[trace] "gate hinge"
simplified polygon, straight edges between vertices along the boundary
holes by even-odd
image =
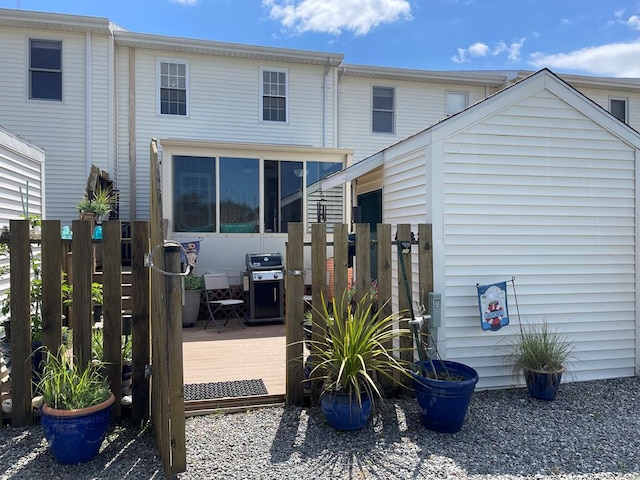
[[[152,365],[150,364],[146,364],[145,367],[144,372],[145,378],[149,378],[152,374]]]
[[[303,270],[289,270],[287,271],[288,275],[299,276],[303,276],[306,272]]]

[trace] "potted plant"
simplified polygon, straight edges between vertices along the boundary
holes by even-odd
[[[355,307],[347,301],[346,291],[339,305],[333,297],[330,310],[323,298],[323,309],[319,313],[327,327],[313,323],[314,337],[309,341],[312,359],[308,381],[322,380],[322,392],[320,396],[321,408],[329,425],[339,430],[353,430],[363,428],[367,423],[370,416],[374,399],[381,397],[381,390],[377,378],[382,375],[394,381],[393,370],[406,374],[406,364],[394,356],[401,349],[392,347],[386,348],[385,345],[393,345],[395,339],[410,332],[406,329],[394,328],[400,316],[393,314],[385,317],[381,316],[382,309],[372,312],[372,298],[367,296],[356,303]]]
[[[184,303],[182,307],[182,322],[184,328],[192,327],[197,321],[199,316],[201,300],[201,293],[204,285],[202,277],[191,274],[184,277],[184,295],[185,293]]]
[[[76,204],[76,209],[78,210],[81,219],[94,219],[99,223],[103,218],[108,216],[113,210],[116,200],[116,196],[111,189],[104,189],[99,187],[94,191],[86,191],[81,201]]]
[[[83,370],[63,345],[56,354],[50,352],[46,353],[42,375],[36,385],[43,398],[43,404],[40,408],[41,422],[45,436],[56,460],[62,464],[75,464],[87,462],[97,455],[109,427],[114,396],[110,391],[108,382],[101,372],[103,365],[99,362],[90,362]]]
[[[557,393],[564,372],[566,368],[566,363],[573,351],[573,345],[565,337],[550,329],[546,320],[540,325],[520,326],[520,331],[509,346],[510,352],[509,358],[513,361],[514,367],[517,371],[523,371],[528,391],[532,397],[543,400],[553,400]]]
[[[479,377],[475,369],[464,364],[440,358],[428,328],[426,311],[425,307],[420,306],[420,315],[408,321],[413,334],[419,360],[411,374],[413,378],[413,384],[420,409],[421,419],[424,426],[433,431],[445,433],[455,433],[462,429],[470,401],[474,392]]]

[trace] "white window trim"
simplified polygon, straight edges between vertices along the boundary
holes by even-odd
[[[174,58],[158,57],[156,67],[156,79],[157,115],[162,117],[181,118],[190,118],[190,72],[188,60]],[[161,63],[168,63],[185,64],[186,104],[186,115],[164,114],[161,113]]]
[[[614,100],[623,101],[625,102],[625,114],[624,123],[627,124],[629,123],[629,98],[623,97],[609,97],[608,106],[608,110],[610,114],[612,110],[611,106],[611,102]]]
[[[65,70],[64,65],[64,41],[59,38],[51,38],[39,36],[34,37],[27,37],[26,48],[26,63],[25,67],[27,72],[25,90],[25,96],[28,101],[41,102],[45,102],[64,103],[65,96],[64,95],[64,74]],[[32,98],[31,93],[31,40],[40,41],[56,42],[60,43],[61,49],[61,62],[60,66],[61,70],[60,72],[61,76],[61,99]]]
[[[447,90],[445,93],[445,116],[450,116],[455,114],[463,110],[469,106],[469,100],[470,96],[468,91]],[[462,109],[452,113],[449,113],[448,102],[449,96],[450,94],[459,95],[465,95],[465,105]]]
[[[375,84],[376,85],[371,85],[370,94],[370,107],[369,111],[370,125],[370,130],[371,134],[376,135],[391,135],[395,136],[396,132],[397,116],[397,90],[396,86]],[[374,131],[373,126],[373,114],[374,110],[373,106],[374,88],[380,88],[389,89],[393,90],[393,99],[392,122],[392,127],[391,132],[382,132]]]
[[[289,70],[283,68],[261,67],[259,69],[259,106],[258,117],[260,123],[282,125],[289,124],[290,115],[289,110],[289,106],[290,102],[289,97]],[[285,110],[286,120],[285,122],[269,120],[264,120],[263,115],[263,104],[264,90],[263,73],[264,71],[272,72],[285,73]]]

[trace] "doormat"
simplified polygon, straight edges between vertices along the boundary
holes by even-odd
[[[195,384],[184,384],[184,397],[185,401],[201,400],[223,398],[251,396],[267,395],[267,390],[262,379],[254,379],[250,380],[241,380],[221,382],[215,382]]]

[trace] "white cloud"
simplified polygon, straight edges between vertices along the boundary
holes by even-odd
[[[640,56],[640,40],[626,43],[616,43],[593,47],[589,47],[567,53],[561,53],[548,55],[539,52],[532,54],[530,64],[537,68],[548,67],[560,71],[566,72],[572,70],[597,75],[620,77],[640,77],[640,64],[637,60]]]
[[[196,5],[199,1],[200,0],[170,0],[171,3],[175,3],[188,6]]]
[[[523,38],[518,42],[514,42],[508,45],[503,41],[498,42],[492,50],[486,44],[479,42],[474,43],[467,48],[457,48],[457,54],[450,59],[457,63],[464,63],[468,62],[473,58],[477,58],[486,57],[490,55],[494,57],[507,52],[508,59],[512,61],[517,61],[520,57],[520,52],[525,39]]]
[[[365,35],[373,28],[383,23],[393,23],[398,21],[411,19],[411,6],[409,0],[262,0],[263,6],[268,8],[270,17],[275,20],[280,21],[285,29],[299,33],[310,31],[336,35],[341,34],[343,30],[350,31],[357,35]]]
[[[633,15],[627,20],[626,24],[634,29],[639,30],[640,30],[640,19],[637,15]]]

